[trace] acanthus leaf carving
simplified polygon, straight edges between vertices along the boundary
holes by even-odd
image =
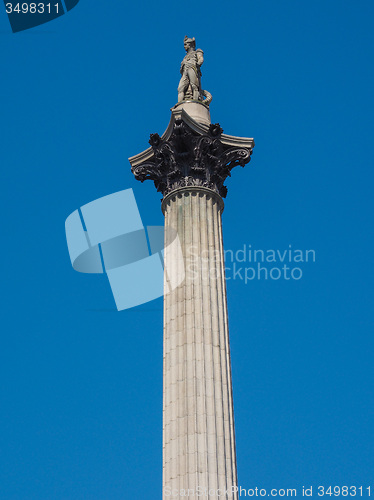
[[[249,162],[253,150],[249,147],[231,147],[223,144],[221,137],[223,131],[219,124],[211,124],[206,134],[199,134],[195,132],[182,120],[178,118],[175,122],[171,136],[168,140],[164,140],[157,134],[151,134],[149,142],[153,150],[153,160],[144,163],[132,168],[132,171],[138,181],[153,180],[157,190],[165,196],[172,191],[181,187],[198,186],[209,188],[225,198],[227,194],[227,189],[224,183],[227,177],[231,176],[231,170],[236,166],[243,166]]]

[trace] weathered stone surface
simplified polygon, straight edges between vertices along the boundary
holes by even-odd
[[[187,187],[172,193],[164,199],[162,206],[165,216],[165,226],[177,230],[183,251],[179,256],[171,250],[165,252],[165,267],[172,274],[185,270],[186,278],[180,286],[164,296],[164,379],[163,424],[163,500],[168,498],[165,494],[166,488],[192,490],[198,488],[224,491],[237,484],[231,372],[221,220],[223,205],[221,197],[207,188]],[[225,497],[211,496],[208,498],[239,498],[235,495]]]

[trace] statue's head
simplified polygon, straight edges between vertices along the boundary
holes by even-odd
[[[196,43],[195,38],[190,38],[186,36],[185,35],[184,42],[184,47],[186,51],[191,47],[191,48],[195,49],[196,45]]]

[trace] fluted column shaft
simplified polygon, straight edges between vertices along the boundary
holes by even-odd
[[[221,197],[209,189],[187,187],[176,190],[165,198],[163,206],[167,239],[167,228],[177,231],[183,256],[165,241],[165,291],[169,290],[168,280],[185,272],[185,279],[178,287],[164,296],[163,423],[163,499],[177,498],[169,493],[184,490],[219,492],[220,496],[211,495],[207,498],[221,498],[237,499],[237,493],[223,494],[237,484],[237,479],[230,356],[221,218],[223,203]]]

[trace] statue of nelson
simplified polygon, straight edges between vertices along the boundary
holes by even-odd
[[[201,72],[200,68],[204,61],[203,51],[200,49],[196,49],[196,45],[195,38],[189,38],[185,35],[184,42],[184,47],[187,52],[182,62],[180,71],[182,75],[178,88],[178,102],[190,99],[203,101],[203,93],[201,87]]]

